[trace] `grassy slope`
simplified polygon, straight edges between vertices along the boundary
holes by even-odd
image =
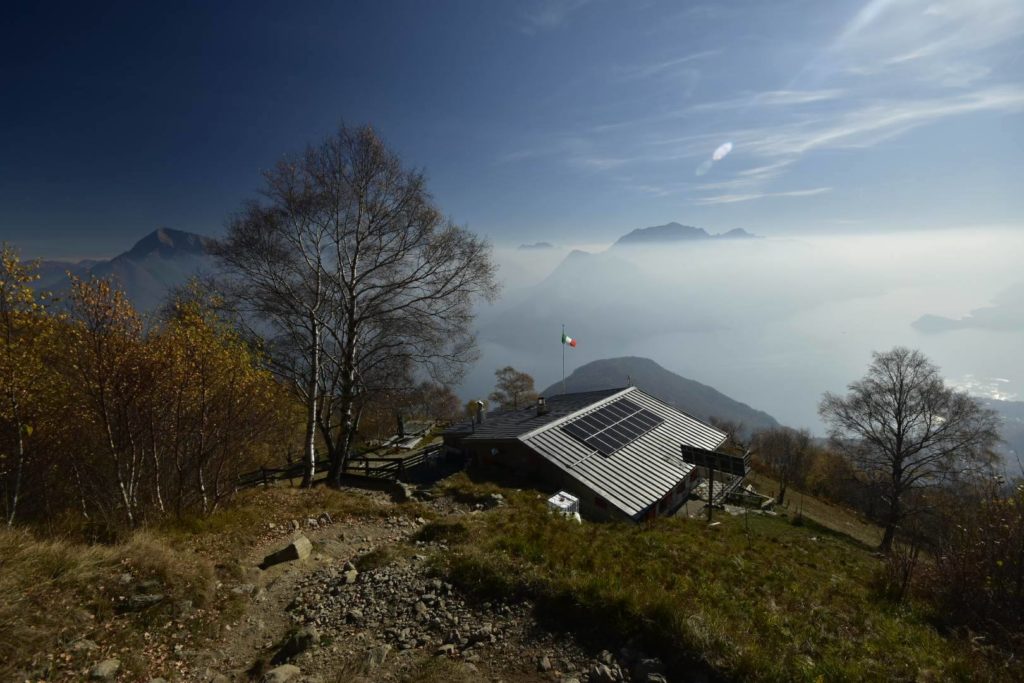
[[[792,517],[798,513],[811,520],[834,531],[845,534],[869,547],[877,547],[883,535],[881,528],[860,518],[853,512],[844,508],[802,493],[790,487],[786,494],[786,501],[781,511]],[[768,495],[776,495],[779,489],[777,481],[757,472],[750,474],[749,480],[758,492]]]
[[[856,543],[818,528],[794,526],[779,518],[750,516],[748,536],[744,519],[723,517],[718,528],[685,519],[661,520],[648,527],[584,523],[580,525],[549,515],[534,494],[501,491],[513,504],[496,511],[435,524],[425,534],[450,538],[456,549],[443,568],[455,582],[486,597],[525,593],[550,608],[555,620],[581,629],[598,627],[617,643],[634,635],[681,671],[697,664],[728,680],[912,680],[919,678],[974,680],[1011,677],[958,643],[941,637],[913,608],[896,608],[877,598],[871,586],[882,561]],[[481,488],[464,480],[453,487],[465,497],[481,492]]]

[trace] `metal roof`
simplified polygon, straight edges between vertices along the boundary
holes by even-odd
[[[681,459],[680,444],[686,444],[710,450],[718,448],[727,438],[726,434],[667,404],[634,387],[609,392],[592,392],[606,395],[581,409],[522,432],[519,440],[631,517],[637,517],[659,500],[694,468]],[[661,417],[665,421],[609,456],[602,455],[556,427],[586,415],[626,396],[633,402]]]
[[[625,391],[621,388],[557,395],[544,399],[548,410],[544,415],[538,415],[536,403],[520,410],[491,413],[487,414],[483,423],[477,425],[470,436],[465,437],[464,442],[502,440],[514,440],[539,429],[561,421],[565,418],[590,407],[607,398]],[[465,432],[468,425],[460,425],[451,431]]]

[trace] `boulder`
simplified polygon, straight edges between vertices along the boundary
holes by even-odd
[[[664,680],[665,667],[661,660],[656,658],[642,657],[637,660],[632,671],[634,680],[643,683],[653,683],[658,680],[659,675]]]
[[[289,664],[286,664],[276,667],[266,672],[262,678],[260,683],[285,683],[293,679],[301,674],[301,670],[297,666]]]
[[[290,660],[309,649],[320,642],[320,637],[318,631],[312,627],[302,627],[290,633],[283,641],[277,652],[271,660],[271,664],[281,664]]]
[[[261,569],[266,569],[277,564],[298,560],[302,560],[308,558],[312,550],[312,545],[308,538],[303,535],[299,535],[290,544],[279,550],[266,556],[260,566]]]
[[[590,670],[589,681],[592,683],[616,683],[616,677],[611,669],[606,665],[602,663],[594,663]]]
[[[90,671],[90,679],[95,680],[113,680],[120,669],[122,663],[117,659],[111,658],[100,662],[93,667]]]
[[[81,639],[76,641],[70,646],[70,650],[74,652],[87,652],[99,649],[99,645],[93,641],[88,639]]]
[[[485,500],[483,505],[486,510],[505,505],[506,501],[503,495],[499,493],[491,493]]]
[[[412,487],[402,482],[395,482],[395,486],[392,491],[392,497],[395,502],[402,503],[411,500],[415,494],[415,489]]]
[[[162,594],[136,594],[128,597],[127,601],[122,605],[122,609],[129,612],[140,611],[153,606],[163,601],[166,597]]]

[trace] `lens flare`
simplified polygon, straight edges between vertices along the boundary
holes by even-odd
[[[730,142],[725,142],[717,148],[714,152],[712,156],[712,160],[716,162],[721,160],[729,154],[733,148],[733,144]]]

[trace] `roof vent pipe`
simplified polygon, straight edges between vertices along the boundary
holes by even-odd
[[[541,416],[547,414],[549,410],[545,400],[543,396],[539,396],[537,400],[537,416]]]
[[[477,409],[476,416],[476,423],[480,424],[484,422],[486,415],[486,410],[484,402],[480,400],[475,401]]]

